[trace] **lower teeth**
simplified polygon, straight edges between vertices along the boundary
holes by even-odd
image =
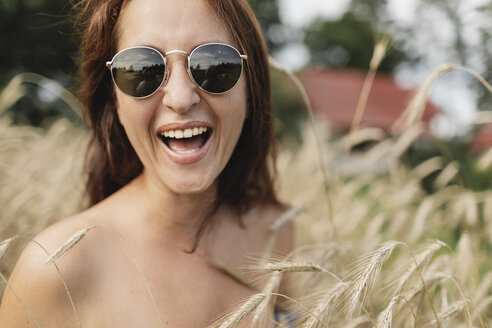
[[[200,149],[200,147],[197,147],[199,148],[195,148],[190,150],[174,150],[170,149],[173,151],[180,154],[186,154],[191,153]]]
[[[177,154],[187,154],[192,153],[197,151],[204,146],[210,136],[211,132],[207,132],[201,135],[192,137],[193,138],[176,139],[162,136],[160,136],[162,140],[171,151]]]

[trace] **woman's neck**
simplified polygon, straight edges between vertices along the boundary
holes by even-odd
[[[216,189],[216,184],[212,185],[209,189],[202,193],[181,195],[174,192],[157,179],[153,179],[144,172],[136,178],[122,190],[122,197],[126,198],[127,210],[126,217],[134,217],[138,224],[142,224],[166,240],[175,244],[186,245],[192,245],[201,222],[209,215],[211,215],[215,205]],[[129,224],[137,223],[134,221]]]

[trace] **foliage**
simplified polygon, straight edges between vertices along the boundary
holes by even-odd
[[[71,29],[71,23],[68,15],[71,10],[67,1],[59,0],[1,0],[0,5],[0,30],[4,32],[0,33],[0,48],[5,50],[0,53],[0,69],[3,73],[0,78],[0,85],[6,83],[15,75],[24,71],[35,72],[51,78],[59,78],[73,73],[75,68],[73,58],[76,52],[76,39]]]
[[[34,72],[54,80],[71,89],[74,84],[72,77],[75,71],[74,58],[77,50],[77,38],[72,31],[71,21],[69,17],[70,9],[69,2],[62,0],[1,0],[0,5],[0,30],[4,32],[0,33],[0,48],[5,50],[0,53],[0,86],[4,85],[17,74],[24,72]],[[57,119],[60,112],[67,112],[67,108],[62,104],[56,101],[56,97],[35,85],[25,86],[28,97],[21,98],[10,110],[14,115],[13,119],[16,124],[31,124],[37,126],[43,125],[43,121]]]
[[[335,67],[353,67],[363,69],[367,69],[371,59],[378,31],[374,29],[370,22],[359,18],[352,13],[348,12],[343,15],[339,20],[331,21],[318,19],[311,24],[306,31],[305,43],[311,52],[313,64],[325,65]],[[407,57],[398,49],[395,44],[392,44],[393,48],[381,64],[380,69],[382,71],[390,72]]]
[[[301,142],[302,126],[307,117],[305,105],[298,90],[291,80],[276,71],[272,71],[272,86],[274,109],[276,121],[276,129],[277,138],[286,142],[294,142],[300,144]]]
[[[453,182],[467,189],[479,192],[481,191],[492,190],[492,181],[489,176],[492,176],[492,167],[481,168],[479,162],[483,155],[475,152],[470,151],[470,146],[469,142],[458,139],[447,140],[429,139],[416,144],[409,148],[403,159],[410,167],[416,167],[423,162],[429,159],[438,157],[442,158],[444,167],[445,166],[455,162],[459,170],[459,175],[455,177]],[[439,172],[435,172],[422,180],[422,184],[425,190],[429,193],[433,193],[439,191],[433,183]]]
[[[492,80],[492,48],[489,41],[492,35],[492,2],[472,2],[465,0],[415,0],[416,16],[410,24],[393,19],[389,13],[389,0],[351,0],[349,9],[357,18],[369,21],[375,29],[382,32],[389,33],[410,60],[408,64],[415,68],[424,67],[430,68],[446,62],[458,64],[469,67],[480,73],[487,81]],[[492,102],[489,96],[475,81],[471,81],[471,86],[478,94],[478,107],[482,110],[490,110]]]
[[[280,20],[279,11],[279,0],[247,0],[253,10],[259,22],[267,43],[267,45],[270,51],[273,52],[279,48],[282,44],[283,40],[275,37],[275,29],[282,29],[282,24]]]
[[[488,81],[492,81],[492,48],[490,44],[492,33],[492,2],[484,2],[481,6],[471,10],[470,2],[465,0],[420,0],[418,10],[418,15],[424,18],[422,20],[423,25],[429,33],[429,37],[430,41],[439,40],[440,36],[432,17],[438,15],[442,16],[441,22],[447,25],[452,32],[453,36],[450,42],[441,42],[441,46],[446,54],[447,61],[454,62],[474,69],[478,72]],[[484,110],[492,110],[492,101],[486,92],[473,80],[471,85],[479,94],[478,107]],[[407,34],[411,38],[421,31],[414,30]],[[427,12],[435,13],[432,15],[426,15]]]

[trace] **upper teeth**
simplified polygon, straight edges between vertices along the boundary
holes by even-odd
[[[164,137],[180,139],[183,138],[190,138],[197,135],[201,134],[209,130],[208,129],[207,127],[193,127],[195,128],[190,128],[183,130],[175,129],[177,130],[171,130],[165,131],[160,134],[164,136]]]

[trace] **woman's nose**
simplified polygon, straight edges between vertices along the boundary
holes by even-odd
[[[184,113],[190,109],[194,105],[200,103],[200,96],[197,90],[197,86],[190,79],[186,66],[186,61],[176,60],[169,63],[167,74],[168,74],[167,79],[163,88],[164,95],[162,101],[165,106],[179,113]]]

